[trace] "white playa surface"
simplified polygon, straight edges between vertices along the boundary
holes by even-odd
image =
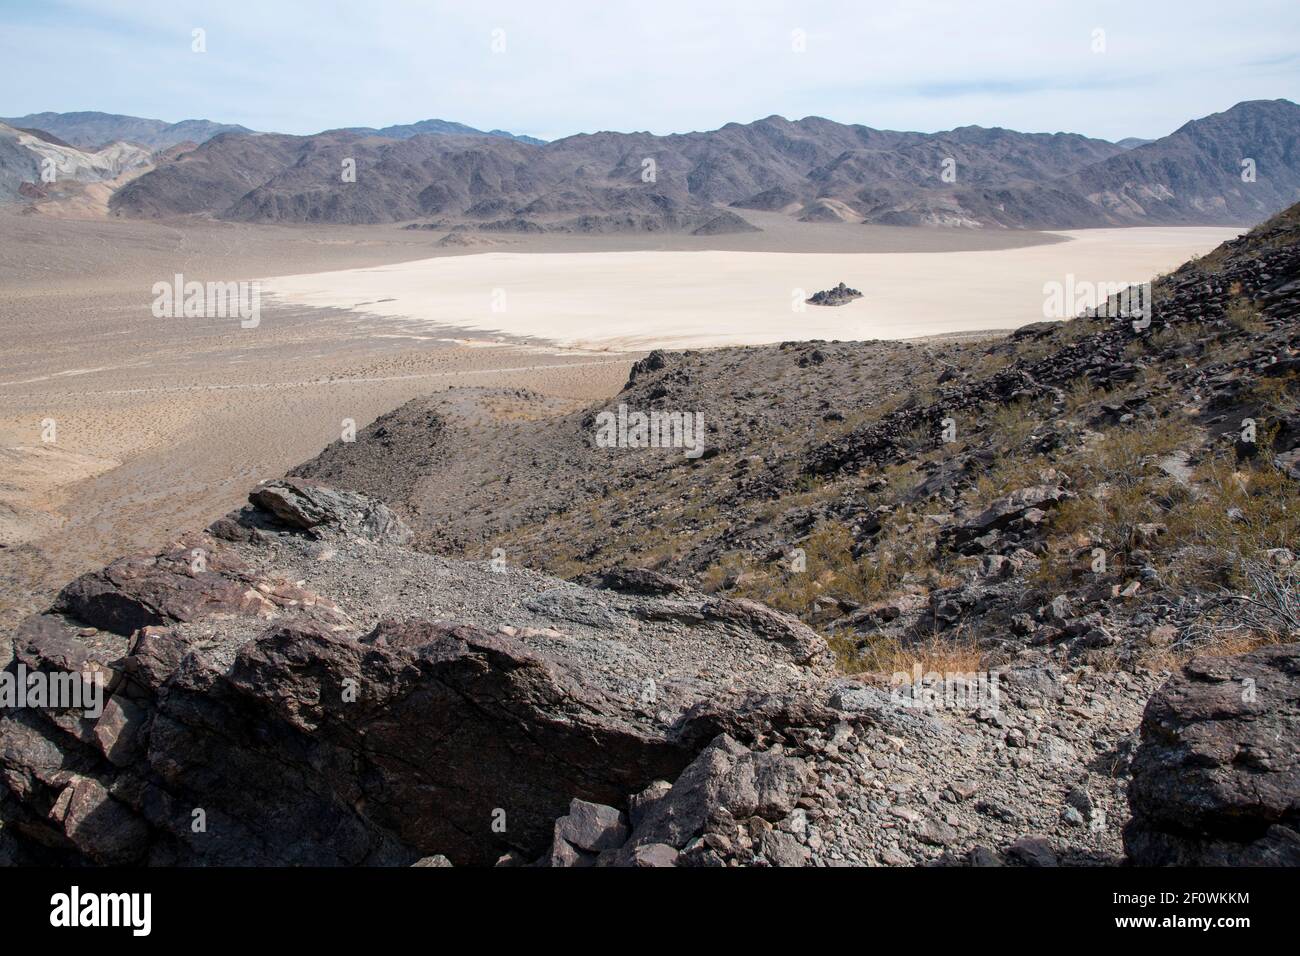
[[[535,339],[566,347],[618,350],[760,344],[797,339],[893,339],[1016,327],[1045,319],[1045,283],[1134,283],[1146,281],[1246,231],[1235,227],[1162,227],[1082,230],[1055,233],[1071,241],[992,251],[868,253],[805,253],[718,251],[644,251],[549,253],[498,252],[426,259],[372,267],[264,279],[262,293],[285,304],[348,309],[401,322]],[[794,309],[794,302],[842,281],[865,295],[843,307]]]

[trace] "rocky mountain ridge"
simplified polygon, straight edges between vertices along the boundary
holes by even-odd
[[[176,164],[164,165],[113,197],[115,213],[136,218],[200,213],[240,221],[400,222],[428,216],[441,223],[499,232],[581,232],[728,231],[749,228],[740,209],[779,211],[810,221],[997,228],[1070,228],[1142,224],[1237,224],[1258,222],[1300,198],[1300,171],[1294,147],[1300,128],[1300,107],[1285,100],[1244,102],[1225,112],[1191,122],[1169,136],[1131,148],[1072,134],[1030,134],[969,126],[934,134],[884,131],[812,117],[792,122],[776,116],[706,132],[657,136],[647,133],[585,133],[541,145],[495,136],[413,137],[419,123],[386,137],[386,130],[332,131],[308,137],[224,135],[210,140]],[[356,163],[355,182],[340,176],[344,159]]]

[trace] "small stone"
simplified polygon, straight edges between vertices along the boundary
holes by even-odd
[[[636,867],[648,868],[671,867],[676,865],[679,853],[674,847],[657,842],[636,847],[632,855],[632,865]]]
[[[1048,841],[1044,838],[1035,836],[1025,836],[1018,839],[1008,846],[1006,850],[1007,856],[1015,862],[1025,866],[1040,867],[1053,867],[1058,865],[1058,860]]]
[[[984,845],[977,845],[968,853],[968,863],[974,867],[1000,867],[1004,865],[1000,856],[994,851]]]
[[[777,830],[772,830],[764,835],[762,842],[763,855],[774,865],[782,867],[800,867],[807,866],[811,859],[811,852],[791,835]]]
[[[949,790],[960,800],[966,800],[973,796],[979,789],[979,783],[974,780],[968,779],[952,782],[949,786]]]
[[[557,819],[555,826],[555,839],[562,839],[576,848],[592,852],[617,848],[627,841],[629,833],[625,816],[615,808],[574,798],[570,804],[568,815]]]
[[[917,837],[923,842],[937,846],[946,846],[954,842],[957,838],[957,833],[952,827],[942,821],[927,819],[916,830]]]
[[[628,814],[632,830],[638,827],[652,808],[670,792],[672,786],[668,781],[658,780],[648,785],[645,789],[629,797],[629,810]]]
[[[560,837],[555,837],[546,857],[543,858],[542,865],[558,868],[567,868],[593,866],[595,862],[595,855],[583,852],[577,849]]]
[[[922,819],[920,814],[916,811],[906,807],[898,806],[890,807],[889,814],[910,823],[916,823]]]
[[[1087,790],[1081,787],[1073,787],[1067,794],[1065,800],[1066,804],[1076,809],[1082,814],[1086,816],[1091,816],[1093,809],[1093,802]]]

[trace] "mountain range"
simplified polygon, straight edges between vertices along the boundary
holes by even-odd
[[[367,127],[353,127],[345,128],[339,131],[392,139],[408,139],[415,136],[426,135],[451,135],[488,136],[510,139],[537,145],[544,145],[545,141],[531,136],[514,134],[504,130],[496,129],[488,131],[479,130],[461,123],[438,119],[429,119],[410,124],[393,125],[378,129]]]
[[[893,225],[1051,229],[1164,224],[1253,224],[1300,199],[1300,106],[1286,100],[1243,102],[1221,113],[1190,121],[1162,139],[1112,142],[1069,133],[1029,133],[969,126],[936,133],[888,131],[812,117],[792,121],[776,116],[708,131],[660,136],[646,132],[581,134],[550,142],[438,120],[381,128],[338,129],[307,136],[261,133],[199,121],[172,124],[99,114],[32,114],[10,122],[79,145],[113,134],[174,146],[171,154],[155,158],[155,168],[120,186],[108,202],[112,214],[136,219],[199,215],[246,222],[384,223],[426,219],[435,228],[508,232],[733,232],[753,229],[744,210],[777,212],[810,222],[860,222]],[[199,146],[179,148],[171,138],[184,132]]]
[[[121,141],[163,150],[182,143],[201,144],[223,132],[255,133],[243,125],[219,123],[203,119],[189,119],[174,123],[153,119],[91,111],[62,113],[52,112],[34,113],[19,117],[0,117],[0,122],[19,128],[34,129],[51,134],[78,148],[93,150],[110,143]],[[429,119],[410,124],[388,126],[383,128],[355,127],[340,131],[402,140],[416,135],[484,135],[518,140],[538,145],[545,141],[533,137],[518,135],[502,130],[482,131],[461,123],[437,119]]]

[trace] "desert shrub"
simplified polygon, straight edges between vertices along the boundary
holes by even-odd
[[[1252,333],[1267,330],[1267,324],[1263,319],[1252,301],[1244,297],[1238,297],[1230,302],[1225,311],[1225,317],[1230,324],[1242,332]]]
[[[1171,537],[1182,546],[1207,551],[1224,567],[1237,570],[1236,583],[1245,583],[1239,572],[1244,563],[1262,561],[1269,550],[1294,546],[1300,539],[1300,495],[1295,482],[1265,458],[1239,465],[1226,452],[1209,459],[1198,468],[1195,476],[1199,493],[1171,511],[1167,519]]]
[[[1242,401],[1248,406],[1256,409],[1255,417],[1263,419],[1266,427],[1280,419],[1292,417],[1300,411],[1300,375],[1292,373],[1286,376],[1253,376],[1241,394]]]
[[[897,591],[909,576],[922,576],[934,573],[934,531],[920,523],[897,519],[882,529],[872,549],[854,557],[855,542],[849,528],[840,521],[824,521],[797,545],[805,554],[805,571],[794,571],[785,563],[778,566],[752,567],[737,576],[735,593],[806,619],[810,617],[818,598],[840,598],[860,604],[871,603]],[[706,576],[708,582],[718,584],[736,569],[734,563],[728,571],[710,569]]]
[[[1106,394],[1103,389],[1095,385],[1085,378],[1078,378],[1065,392],[1065,411],[1070,415],[1076,415],[1081,411],[1099,402]]]
[[[963,501],[966,508],[973,511],[980,511],[997,499],[1016,489],[1042,483],[1042,473],[1052,466],[1050,460],[1042,455],[1024,456],[1008,455],[998,458],[990,469],[979,476],[973,488],[965,494]]]
[[[1042,410],[1038,403],[1026,400],[1018,400],[998,407],[990,414],[989,435],[996,448],[1008,452],[1018,448],[1034,431],[1040,423]]]

